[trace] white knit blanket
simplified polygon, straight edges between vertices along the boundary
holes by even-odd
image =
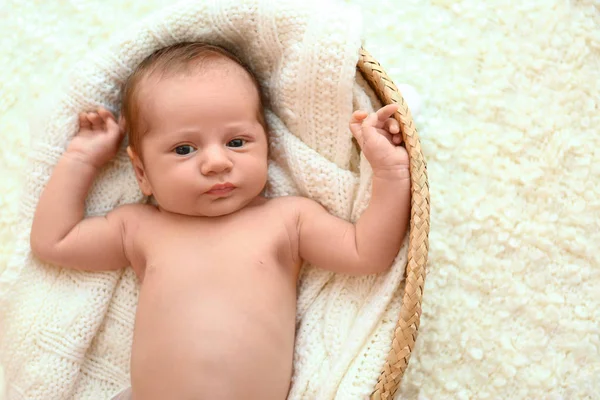
[[[37,200],[56,163],[77,128],[77,113],[101,105],[117,111],[119,85],[139,62],[152,51],[175,42],[197,40],[218,44],[235,52],[254,69],[272,104],[267,117],[272,130],[268,196],[298,194],[314,198],[335,215],[354,221],[366,207],[370,193],[370,171],[368,163],[358,155],[347,126],[350,114],[356,107],[371,109],[379,104],[355,70],[361,39],[361,16],[352,8],[327,5],[323,2],[303,5],[281,0],[187,1],[153,16],[114,38],[104,49],[96,49],[74,69],[69,88],[57,103],[45,130],[36,134],[22,205],[15,254],[0,280],[0,364],[4,364],[9,399],[107,399],[129,384],[129,357],[139,284],[132,270],[96,273],[78,272],[44,264],[30,256],[29,231]],[[362,399],[372,391],[388,350],[400,302],[399,293],[406,257],[406,242],[390,273],[377,276],[353,277],[332,274],[306,265],[302,270],[299,285],[297,332],[291,399]],[[87,214],[100,215],[121,204],[143,200],[124,150],[99,176],[87,201]]]

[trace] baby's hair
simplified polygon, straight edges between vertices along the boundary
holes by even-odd
[[[145,77],[156,74],[160,77],[176,74],[185,74],[195,69],[200,69],[219,60],[228,59],[241,66],[248,74],[259,94],[258,120],[267,132],[267,127],[264,112],[265,99],[257,78],[251,69],[234,54],[221,47],[199,42],[182,42],[159,49],[148,56],[141,62],[127,79],[121,92],[121,115],[125,121],[129,144],[134,151],[141,157],[140,148],[140,143],[144,132],[140,120],[140,110],[137,97],[140,84]]]

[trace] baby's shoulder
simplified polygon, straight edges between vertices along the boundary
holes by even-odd
[[[289,195],[285,195],[287,196],[282,196],[270,198],[267,200],[272,204],[287,206],[301,206],[308,202],[316,202],[308,197]]]
[[[319,203],[312,199],[300,196],[282,196],[278,197],[275,197],[268,200],[269,206],[276,210],[278,214],[288,217],[295,221],[308,209],[315,207],[320,207]]]
[[[125,204],[118,207],[113,210],[126,215],[132,216],[143,214],[153,214],[158,212],[157,207],[151,204],[141,203],[128,203],[130,204]]]
[[[120,218],[125,228],[129,228],[133,226],[139,226],[143,222],[151,221],[159,213],[157,208],[151,204],[133,203],[122,205],[114,209],[110,214],[119,218]]]

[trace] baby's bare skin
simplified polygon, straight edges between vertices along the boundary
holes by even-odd
[[[121,269],[132,265],[141,283],[132,348],[131,369],[132,393],[134,400],[195,399],[284,399],[290,386],[295,328],[296,279],[302,261],[332,271],[355,275],[384,272],[391,266],[407,230],[410,207],[410,187],[407,152],[400,145],[399,125],[392,117],[398,106],[388,105],[374,113],[354,112],[349,126],[373,170],[372,194],[368,207],[355,224],[333,216],[315,201],[300,197],[264,198],[261,194],[267,182],[268,134],[258,115],[259,94],[243,69],[229,60],[220,60],[217,68],[206,66],[204,71],[145,77],[139,90],[145,131],[139,148],[127,147],[141,192],[154,198],[157,205],[135,204],[121,206],[102,217],[84,217],[85,198],[98,172],[117,152],[125,130],[107,109],[79,115],[80,129],[57,164],[37,206],[31,233],[32,252],[39,258],[63,267],[92,271]]]
[[[152,206],[140,206],[131,212],[132,221],[126,225],[127,251],[133,261],[132,266],[142,281],[135,326],[131,366],[132,386],[135,399],[285,399],[291,378],[295,323],[296,282],[298,271],[297,237],[291,214],[282,204],[294,202],[280,199],[270,200],[259,198],[253,204],[240,211],[223,217],[193,218],[165,213]]]

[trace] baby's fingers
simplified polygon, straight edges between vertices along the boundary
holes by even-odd
[[[363,135],[364,135],[366,131],[367,134],[377,133],[377,128],[378,116],[376,113],[370,113],[362,122],[361,127]]]
[[[91,129],[91,124],[87,117],[87,114],[84,112],[80,112],[78,118],[79,116],[79,129],[82,130],[87,130]]]
[[[394,113],[398,111],[399,107],[397,104],[393,103],[385,106],[381,108],[376,112],[377,116],[379,122],[383,123],[389,119]]]
[[[396,134],[400,133],[400,131],[399,124],[397,120],[393,118],[390,118],[384,122],[384,129],[388,131],[388,132],[392,134]]]
[[[115,119],[111,112],[107,110],[104,108],[100,107],[97,112],[104,122],[107,123],[108,121],[112,121],[115,122]]]
[[[119,124],[111,112],[103,108],[98,109],[98,113],[103,120],[104,124],[105,124],[107,133],[115,135],[121,135],[125,132],[121,128]]]
[[[349,126],[352,133],[355,138],[360,142],[362,142],[362,138],[361,125],[365,118],[369,115],[365,111],[357,110],[352,114]]]
[[[104,128],[104,122],[102,118],[99,114],[94,112],[89,112],[91,113],[87,113],[87,118],[89,122],[91,125],[92,129],[96,131],[105,129]]]
[[[350,123],[351,124],[361,123],[368,115],[368,113],[362,110],[358,110],[353,112]]]

